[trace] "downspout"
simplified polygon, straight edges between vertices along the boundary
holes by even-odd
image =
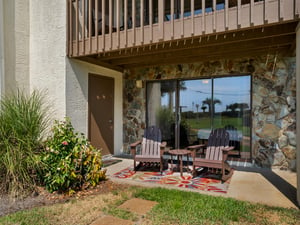
[[[297,172],[297,196],[298,206],[300,206],[300,103],[300,55],[300,21],[296,29],[296,102],[298,103],[296,107],[296,135],[297,139],[296,148],[296,155],[297,161],[296,159],[297,166],[296,164]]]
[[[4,71],[5,67],[4,58],[4,19],[3,4],[3,0],[0,0],[0,101],[5,90],[4,88],[5,86],[5,77]]]

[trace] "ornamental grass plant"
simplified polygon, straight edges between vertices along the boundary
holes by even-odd
[[[42,169],[43,165],[41,162],[41,154],[45,132],[47,128],[49,120],[48,107],[44,100],[44,96],[38,91],[34,91],[29,95],[28,95],[18,89],[17,92],[3,97],[0,102],[0,187],[2,193],[7,193],[13,197],[20,197],[25,195],[32,191],[35,187],[37,175],[36,174]]]

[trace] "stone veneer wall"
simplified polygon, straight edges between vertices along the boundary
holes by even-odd
[[[135,80],[146,80],[184,78],[184,79],[228,75],[233,75],[252,74],[252,156],[258,166],[265,167],[278,167],[284,169],[296,170],[296,141],[295,139],[296,127],[296,64],[295,57],[285,57],[270,55],[256,57],[231,60],[223,60],[186,64],[158,66],[154,67],[133,69],[125,71],[123,95],[124,101],[124,139],[124,152],[129,154],[129,144],[141,138],[146,123],[145,118],[146,103],[145,92],[145,88],[136,88]]]

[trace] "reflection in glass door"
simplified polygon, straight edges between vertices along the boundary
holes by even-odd
[[[176,103],[175,101],[176,97],[177,81],[160,81],[158,82],[147,82],[147,111],[146,115],[147,119],[147,126],[151,126],[154,125],[158,126],[161,130],[162,136],[162,140],[167,142],[167,145],[170,147],[175,148],[175,139],[177,126],[176,125]]]
[[[186,80],[158,81],[147,83],[147,125],[155,125],[159,126],[162,132],[163,141],[167,141],[168,146],[174,148],[185,148],[187,146],[206,142],[212,129],[219,128],[224,128],[230,133],[230,145],[235,147],[236,151],[235,154],[244,158],[250,158],[250,142],[251,82],[251,76],[239,76],[235,77],[228,77],[204,79]]]
[[[235,147],[235,154],[244,158],[250,158],[250,128],[251,100],[250,96],[251,90],[251,76],[238,76],[240,77],[235,77],[215,78],[213,81],[213,102],[212,106],[213,110],[212,115],[214,128],[224,128],[228,131],[230,138],[230,145]]]
[[[180,111],[180,147],[184,147],[205,142],[207,138],[210,133],[212,121],[210,112],[209,107],[204,102],[211,97],[212,87],[212,81],[209,79],[203,79],[199,80],[190,80],[180,81],[180,83],[183,88],[181,88],[179,96],[180,96],[180,107],[179,105]]]

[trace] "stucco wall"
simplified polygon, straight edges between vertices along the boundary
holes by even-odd
[[[296,61],[295,57],[282,57],[279,55],[265,55],[249,58],[244,58],[232,60],[220,60],[189,64],[171,65],[146,68],[134,69],[126,71],[124,79],[124,149],[128,150],[128,145],[141,137],[142,130],[145,126],[145,90],[136,88],[135,84],[135,80],[154,80],[159,73],[160,79],[182,78],[186,79],[191,78],[231,75],[252,74],[253,79],[252,86],[253,90],[252,95],[252,154],[257,165],[264,167],[276,167],[295,170],[296,164],[296,143],[295,139],[296,129]]]
[[[5,65],[4,69],[5,79],[4,77],[5,85],[5,92],[14,91],[18,87],[24,91],[29,92],[29,0],[16,0],[14,1],[3,1],[3,53],[5,60]]]
[[[115,82],[115,89],[114,95],[115,99],[114,106],[114,154],[116,155],[121,154],[123,145],[123,141],[122,137],[123,133],[122,114],[123,109],[122,108],[123,104],[122,97],[122,73],[98,66],[86,63],[75,59],[71,60],[67,59],[66,62],[67,67],[66,70],[66,115],[71,118],[71,120],[75,128],[76,129],[88,134],[88,74],[91,73],[114,78]]]
[[[32,0],[30,2],[30,84],[30,90],[39,89],[45,91],[49,97],[48,101],[52,105],[53,117],[57,119],[62,119],[66,114],[66,36],[66,2],[59,0],[48,1]]]
[[[3,12],[3,0],[0,0],[0,99],[1,101],[1,97],[4,93],[4,58],[4,27],[3,21],[4,17]]]

